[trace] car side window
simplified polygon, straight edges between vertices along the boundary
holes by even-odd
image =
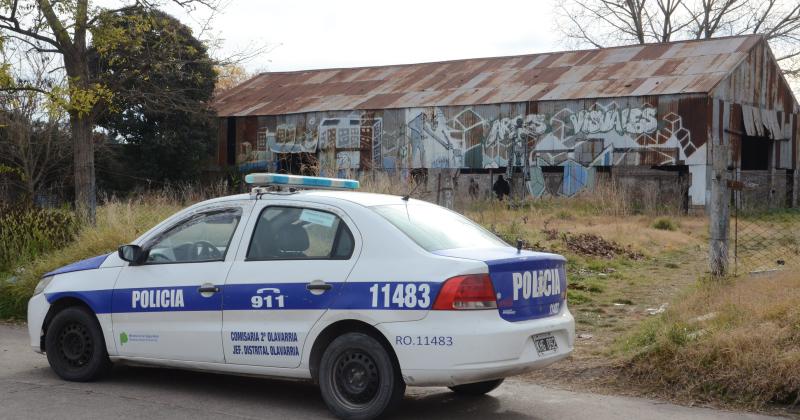
[[[308,208],[271,206],[265,208],[260,215],[253,233],[247,255],[247,261],[310,259],[349,259],[353,253],[354,241],[352,234],[346,224],[334,213]]]
[[[242,211],[239,207],[196,214],[174,226],[151,241],[146,248],[148,252],[146,264],[223,261],[230,246],[231,240],[241,218]]]

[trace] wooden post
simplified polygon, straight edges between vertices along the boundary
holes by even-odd
[[[437,176],[436,198],[436,204],[438,205],[442,205],[441,201],[442,183],[442,172],[440,171]]]
[[[711,196],[709,206],[710,240],[709,255],[710,270],[713,277],[724,277],[728,271],[728,245],[730,210],[730,196],[727,184],[728,178],[728,167],[729,145],[715,144],[711,150],[712,158]]]
[[[489,169],[490,181],[488,189],[489,193],[489,198],[490,200],[494,200],[495,196],[493,189],[494,184],[495,180],[494,182],[493,170],[491,168]]]

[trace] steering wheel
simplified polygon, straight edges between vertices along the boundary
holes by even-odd
[[[192,254],[195,260],[221,259],[223,256],[221,252],[212,244],[207,241],[201,240],[194,243],[192,250]]]

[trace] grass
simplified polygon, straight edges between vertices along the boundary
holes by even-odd
[[[673,231],[677,231],[677,223],[670,218],[666,217],[660,217],[655,220],[653,224],[653,228],[661,230]]]
[[[740,216],[738,221],[731,220],[731,257],[735,257],[736,269],[738,273],[747,273],[753,271],[763,271],[784,268],[788,266],[800,267],[800,230],[796,227],[800,225],[800,212],[796,209],[768,212],[757,217],[753,215]]]
[[[4,279],[0,276],[0,319],[24,318],[27,301],[41,276],[49,271],[76,261],[94,256],[112,252],[119,246],[134,239],[156,224],[183,207],[179,201],[162,194],[143,196],[125,201],[113,199],[98,207],[96,226],[83,225],[78,229],[75,240],[64,246],[43,252],[35,258],[23,260],[12,276],[6,275]]]
[[[576,319],[576,330],[584,337],[577,340],[574,356],[550,369],[528,376],[542,383],[564,383],[574,386],[594,379],[588,372],[597,372],[605,378],[624,378],[618,385],[670,393],[680,398],[731,401],[757,409],[770,402],[797,402],[800,376],[795,373],[800,363],[800,276],[787,274],[729,280],[723,283],[698,282],[706,269],[707,221],[702,217],[683,216],[669,212],[667,216],[631,204],[609,185],[572,198],[549,197],[521,202],[466,201],[456,196],[457,209],[513,244],[520,238],[527,248],[558,253],[568,257],[568,303]],[[26,256],[11,278],[0,275],[0,318],[21,318],[32,289],[43,273],[74,261],[116,250],[177,210],[205,197],[225,194],[222,188],[199,194],[188,188],[136,196],[127,200],[107,198],[99,209],[96,226],[78,226],[73,240],[64,245],[38,248]],[[396,177],[380,174],[361,178],[362,190],[402,195],[413,189]],[[570,239],[602,237],[598,244],[614,243],[628,252],[594,255],[570,245]],[[776,229],[787,230],[783,214],[771,216]],[[418,188],[413,196],[431,199],[436,195]],[[649,315],[659,308],[667,308],[661,315]]]
[[[39,209],[24,207],[0,207],[0,251],[0,273],[14,270],[20,261],[29,260],[49,250],[63,246],[72,241],[80,226],[77,219],[72,212],[66,209]]]
[[[626,375],[641,385],[668,391],[679,398],[694,400],[718,400],[749,408],[762,408],[769,403],[796,404],[800,403],[800,293],[800,275],[794,271],[751,277],[743,277],[720,282],[705,281],[680,296],[664,314],[647,320],[618,342],[617,347],[624,361]]]

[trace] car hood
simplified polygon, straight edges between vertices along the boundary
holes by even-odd
[[[91,270],[99,268],[111,254],[109,253],[75,262],[44,274],[44,277],[79,271]]]

